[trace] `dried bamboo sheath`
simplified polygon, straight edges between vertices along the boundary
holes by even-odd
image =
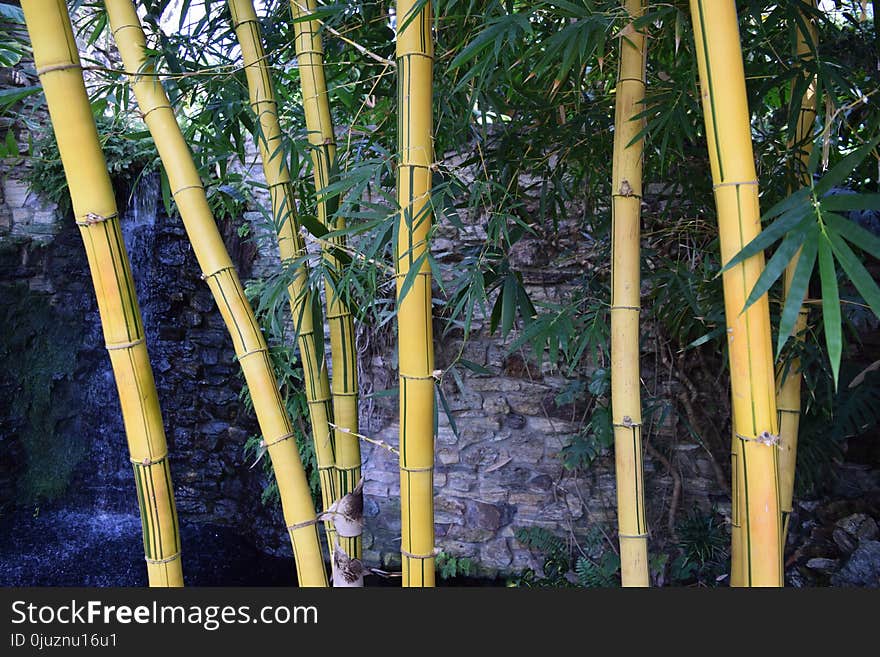
[[[779,473],[780,481],[780,501],[783,520],[783,545],[787,534],[789,518],[792,510],[798,434],[801,409],[801,386],[802,376],[799,357],[791,360],[788,373],[780,372],[777,397],[780,431]],[[789,148],[795,153],[793,177],[803,186],[810,184],[807,168],[813,145],[813,133],[818,101],[815,77],[801,98],[792,97],[791,102],[799,104],[799,114],[795,133],[789,143]],[[798,24],[796,28],[796,55],[802,59],[810,59],[817,45],[818,33],[812,17],[802,12],[802,18],[808,29],[806,35]],[[803,343],[809,310],[802,304],[794,329],[794,339]],[[784,279],[784,291],[783,304],[788,296],[800,254],[800,249],[786,268]],[[815,8],[815,0],[802,0],[807,6]],[[794,92],[796,84],[794,80],[791,87]]]
[[[622,586],[648,586],[647,529],[644,494],[639,361],[640,249],[640,210],[642,191],[643,139],[631,143],[645,125],[645,121],[631,118],[641,112],[645,91],[646,37],[631,25],[622,31],[620,39],[620,61],[616,91],[614,145],[612,180],[612,266],[611,355],[612,407],[615,447],[615,468],[617,484],[618,519]],[[633,20],[643,13],[644,0],[626,0],[624,7]]]
[[[767,294],[742,313],[746,300],[764,266],[764,256],[758,255],[723,273],[723,281],[733,404],[733,426],[739,446],[736,474],[744,479],[740,501],[742,584],[749,586],[782,586],[781,525],[777,463],[778,426]],[[760,232],[760,215],[742,58],[735,5],[732,0],[691,0],[691,6],[710,161],[717,207],[722,262],[726,263]]]
[[[305,247],[298,226],[294,194],[284,149],[271,77],[262,42],[258,20],[252,0],[228,0],[235,31],[242,51],[251,106],[258,119],[257,140],[270,197],[282,262],[291,262],[305,254]],[[318,356],[312,307],[313,298],[308,283],[307,264],[297,265],[288,293],[305,379],[305,392],[309,408],[324,511],[335,501],[335,461],[329,423],[333,419],[328,374],[323,356]],[[335,535],[332,522],[324,521],[331,550]],[[323,340],[323,327],[320,336]]]
[[[115,377],[137,490],[150,586],[183,586],[178,525],[170,473],[165,433],[128,256],[122,238],[114,195],[82,76],[80,60],[65,3],[61,0],[25,0],[22,4],[33,47],[35,63],[45,94],[77,221],[84,244],[94,287],[105,341]]]
[[[145,58],[146,38],[131,0],[105,0],[109,21],[126,70],[139,73],[131,76],[130,81],[142,114],[159,151],[178,209],[201,269],[229,331],[253,401],[254,408],[275,472],[285,519],[292,542],[299,584],[303,586],[327,586],[327,577],[322,558],[315,511],[306,477],[295,442],[292,426],[280,395],[265,341],[210,211],[201,181],[164,89]]]
[[[336,247],[345,247],[345,238],[338,235],[322,246],[323,257],[332,280],[326,281],[327,315],[331,345],[333,414],[337,428],[334,433],[335,459],[337,474],[337,496],[347,495],[355,489],[361,478],[361,461],[359,441],[355,434],[359,431],[358,412],[358,380],[356,344],[352,314],[347,302],[338,294],[334,282],[341,270],[341,264],[335,255]],[[345,228],[344,221],[334,217],[338,202],[322,198],[321,191],[336,179],[336,141],[330,110],[323,61],[323,47],[317,19],[293,22],[295,37],[294,42],[302,89],[304,111],[313,164],[314,182],[318,198],[317,208],[319,221],[332,232]],[[341,546],[349,556],[360,559],[362,552],[361,540],[361,535],[340,538]],[[315,12],[315,0],[290,0],[294,20]]]
[[[433,505],[434,429],[434,365],[431,294],[431,270],[427,259],[429,234],[432,218],[430,195],[434,159],[432,125],[433,46],[431,30],[431,5],[411,0],[400,0],[397,5],[398,28],[396,52],[398,83],[398,138],[397,197],[400,210],[397,247],[398,327],[400,397],[400,444],[403,586],[435,586]],[[419,267],[411,286],[401,300],[400,293],[412,267]],[[410,21],[415,8],[420,12]]]

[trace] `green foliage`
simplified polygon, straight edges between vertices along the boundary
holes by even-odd
[[[30,50],[25,28],[23,10],[19,7],[5,3],[0,5],[0,67],[10,67],[16,65]],[[0,96],[0,111],[7,104],[7,97]]]
[[[58,391],[60,382],[72,379],[78,343],[70,337],[70,325],[59,320],[58,310],[52,306],[48,294],[30,291],[23,283],[3,289],[0,317],[0,357],[4,364],[3,384],[10,385],[14,396],[10,401],[12,416],[22,427],[18,437],[23,447],[26,460],[18,492],[20,504],[38,504],[53,500],[66,490],[76,467],[85,455],[84,443],[74,440],[62,440],[57,426],[70,414],[63,408]]]
[[[474,567],[472,560],[467,557],[458,557],[442,551],[436,556],[435,563],[436,567],[441,578],[445,580],[460,577],[467,577],[471,575]]]
[[[834,464],[843,458],[845,439],[866,433],[880,425],[880,371],[862,367],[850,362],[843,362],[841,372],[841,384],[838,391],[834,390],[829,377],[820,369],[827,366],[825,361],[814,355],[807,354],[804,360],[804,376],[808,391],[813,397],[806,400],[799,430],[795,484],[797,497],[811,497],[826,490],[834,480]]]
[[[543,588],[598,587],[605,588],[619,585],[620,560],[617,552],[607,549],[603,532],[595,526],[588,533],[582,546],[571,546],[548,530],[540,527],[528,527],[516,529],[515,537],[522,545],[543,555],[542,574],[537,574],[530,568],[509,579],[507,583],[508,587],[538,587]]]
[[[120,189],[132,189],[134,180],[154,170],[157,165],[155,152],[151,140],[141,132],[132,132],[118,121],[96,116],[96,123],[111,181]],[[69,191],[53,130],[46,130],[33,142],[29,168],[25,179],[29,187],[34,193],[51,202],[58,204],[63,213],[71,210]]]
[[[880,209],[880,194],[832,194],[836,187],[846,182],[880,141],[880,135],[849,154],[823,176],[819,181],[797,191],[767,211],[763,218],[773,222],[725,265],[722,272],[761,252],[775,242],[782,240],[749,294],[743,311],[765,294],[782,275],[792,258],[801,253],[792,280],[791,290],[784,304],[778,332],[777,354],[791,335],[818,256],[825,339],[835,384],[837,383],[843,346],[840,302],[836,261],[876,316],[880,320],[880,288],[850,247],[862,250],[880,260],[880,238],[839,213]],[[816,147],[808,171],[811,179],[817,165],[820,149]]]
[[[695,506],[678,523],[676,529],[680,554],[670,563],[670,573],[672,581],[683,584],[694,583],[705,586],[714,586],[721,581],[729,566],[729,550],[730,536],[723,520],[714,508],[707,513]]]
[[[608,395],[610,384],[610,370],[598,367],[593,373],[588,388],[592,401],[592,411],[587,422],[581,425],[578,433],[572,437],[571,442],[562,449],[561,455],[566,469],[588,468],[598,457],[608,453],[614,441],[611,413],[609,406]],[[584,383],[578,380],[570,384],[556,397],[556,404],[573,403],[575,396],[581,397],[584,393]]]

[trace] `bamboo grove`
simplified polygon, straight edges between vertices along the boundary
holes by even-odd
[[[484,377],[489,370],[462,357],[475,315],[432,258],[432,239],[453,214],[447,194],[470,195],[466,211],[490,216],[478,257],[463,261],[458,281],[477,272],[484,303],[497,290],[495,306],[481,318],[520,352],[527,346],[560,362],[560,352],[589,353],[593,344],[555,347],[536,331],[542,322],[510,253],[520,235],[550,232],[528,213],[546,212],[545,193],[495,213],[494,198],[510,198],[533,162],[550,163],[579,148],[608,151],[590,207],[611,217],[605,263],[611,282],[599,302],[608,318],[608,447],[613,446],[620,583],[627,588],[654,584],[652,528],[660,502],[646,490],[645,461],[658,404],[646,394],[644,343],[656,329],[657,297],[648,290],[664,262],[654,253],[666,227],[647,229],[648,184],[670,173],[669,124],[697,115],[690,137],[709,164],[704,176],[707,215],[721,284],[717,338],[730,380],[713,393],[723,455],[724,467],[713,464],[730,497],[729,585],[775,587],[784,585],[784,550],[794,507],[798,440],[802,425],[810,289],[801,246],[785,240],[765,262],[764,249],[789,231],[832,230],[821,279],[823,330],[830,333],[825,301],[837,299],[826,278],[833,254],[875,314],[880,291],[852,265],[834,230],[854,244],[863,233],[836,227],[833,212],[861,206],[817,199],[817,124],[837,117],[820,103],[819,12],[815,0],[793,0],[786,27],[794,37],[784,110],[791,116],[782,161],[789,197],[764,215],[780,223],[761,229],[766,167],[756,167],[755,122],[770,120],[752,108],[754,93],[734,0],[697,0],[661,6],[646,0],[617,0],[590,7],[516,3],[480,18],[456,1],[402,0],[362,23],[377,31],[367,47],[357,42],[356,18],[312,0],[292,0],[265,8],[251,0],[228,0],[222,18],[234,44],[228,77],[246,85],[246,116],[268,193],[272,231],[303,376],[302,386],[320,490],[314,499],[292,419],[282,398],[268,343],[213,215],[207,188],[225,181],[197,166],[199,147],[185,138],[189,110],[210,102],[211,74],[224,81],[224,66],[178,74],[180,78],[206,76],[205,93],[182,100],[164,67],[181,69],[148,39],[134,0],[103,0],[107,23],[123,69],[106,68],[131,90],[119,95],[142,120],[166,176],[171,198],[234,348],[273,472],[300,586],[364,586],[362,440],[390,448],[398,458],[400,580],[403,587],[433,587],[437,579],[435,459],[441,412],[459,437],[442,383],[455,379],[460,391],[462,366]],[[149,585],[183,586],[181,543],[163,420],[114,194],[68,9],[62,0],[23,0],[22,5],[77,224],[84,245],[122,412],[141,519]],[[358,339],[377,312],[352,283],[352,260],[369,265],[384,257],[394,260],[380,271],[390,310],[382,318],[394,335],[398,446],[366,437],[363,348]],[[566,143],[487,166],[489,147],[506,122],[526,121],[522,132],[567,131]],[[667,73],[688,38],[693,59],[693,91],[693,108],[664,118],[657,105],[674,86]],[[785,359],[773,351],[770,285],[781,278],[781,308],[799,305]],[[535,84],[554,113],[518,112],[514,99],[494,96],[501,79],[530,102],[527,83]],[[564,50],[555,34],[524,54],[515,51],[533,31],[546,28],[550,10],[561,12],[556,30],[579,35]],[[466,165],[453,164],[445,128],[460,112],[466,116]],[[349,84],[331,68],[342,54],[379,70]],[[820,228],[794,223],[794,202],[809,191]],[[449,358],[445,332],[435,341],[435,324],[444,321],[466,335],[459,355]],[[478,26],[453,50],[448,23]],[[616,66],[602,85],[576,81],[604,71],[607,49]],[[385,231],[365,256],[366,216]],[[596,380],[579,393],[593,410],[604,393]],[[362,150],[382,161],[375,176],[356,178],[369,160]],[[289,112],[302,117],[302,136],[287,135]],[[683,339],[680,354],[709,340],[706,335]],[[370,142],[389,116],[389,143]],[[373,106],[393,109],[361,121],[361,114]],[[601,114],[608,115],[611,131],[594,129]],[[346,85],[370,90],[354,101]],[[858,153],[869,154],[878,142],[866,140]],[[720,416],[730,398],[730,425]],[[573,129],[578,111],[591,118]],[[570,200],[557,203],[563,213],[573,211]],[[352,134],[367,135],[355,151]],[[600,108],[599,88],[612,100]],[[668,525],[674,536],[675,500]],[[879,247],[866,237],[864,251]]]

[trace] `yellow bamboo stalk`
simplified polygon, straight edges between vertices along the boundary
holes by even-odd
[[[118,391],[131,462],[133,466],[141,518],[149,585],[156,587],[183,587],[178,519],[173,494],[165,433],[128,256],[120,229],[116,202],[82,76],[81,63],[66,6],[62,0],[25,0],[22,5],[33,48],[35,65],[43,87],[67,182],[77,223],[85,247],[105,339]]]
[[[248,85],[250,105],[258,119],[257,140],[271,201],[281,260],[287,264],[305,255],[305,247],[299,231],[294,192],[284,149],[271,76],[262,41],[258,18],[252,0],[228,0],[232,21],[241,49]],[[303,261],[295,269],[288,293],[304,373],[306,394],[320,480],[323,509],[327,510],[335,500],[335,461],[329,423],[333,421],[328,373],[323,355],[317,352],[311,292],[308,283],[308,265]],[[334,546],[335,534],[332,521],[324,520],[329,546]],[[319,337],[323,341],[323,326]]]
[[[733,405],[732,411],[734,431],[740,444],[744,486],[742,521],[743,584],[749,586],[782,586],[781,522],[777,465],[778,426],[767,294],[743,312],[745,302],[764,266],[764,255],[757,255],[724,273],[723,282]],[[722,263],[728,262],[760,232],[760,214],[742,57],[734,0],[690,0],[693,21],[708,146],[717,209]]]
[[[643,457],[642,453],[639,351],[640,269],[640,211],[642,192],[643,138],[631,143],[645,126],[645,121],[632,119],[644,109],[646,40],[644,33],[635,29],[631,21],[620,33],[620,59],[616,91],[612,179],[612,224],[611,375],[613,429],[614,433],[621,576],[622,586],[650,586],[647,547],[648,533],[644,502]],[[625,0],[623,5],[632,21],[644,12],[644,0]]]
[[[431,29],[431,5],[414,0],[398,0],[397,5],[398,143],[397,198],[400,209],[396,250],[398,305],[397,317],[398,329],[400,409],[400,454],[403,586],[428,587],[435,585],[433,505],[434,430],[435,399],[431,291],[431,270],[427,259],[429,234],[432,218],[430,195],[434,159],[432,125],[433,45]],[[411,284],[408,290],[403,289],[408,280]]]
[[[801,389],[802,375],[799,358],[792,358],[787,374],[779,371],[779,386],[777,390],[777,409],[779,414],[780,436],[779,470],[780,484],[780,499],[783,528],[783,547],[787,536],[790,516],[792,511],[798,434],[801,409]],[[793,151],[792,176],[800,186],[809,185],[809,176],[807,169],[813,146],[812,138],[818,101],[814,76],[805,93],[799,98],[792,97],[791,102],[799,105],[799,114],[795,132],[789,142],[789,149]],[[796,54],[802,60],[811,59],[818,40],[818,33],[812,15],[800,12],[808,30],[806,34],[799,23],[796,27]],[[794,340],[803,343],[809,310],[802,304],[794,329]],[[788,296],[800,254],[800,249],[786,268],[784,282],[783,305]],[[815,8],[815,0],[802,0],[808,7]],[[797,82],[792,82],[793,93]]]
[[[204,189],[164,88],[145,57],[146,38],[131,0],[106,0],[105,4],[113,33],[126,70],[133,72],[129,79],[145,122],[155,142],[169,181],[170,187],[200,267],[226,324],[251,394],[254,408],[275,473],[285,520],[291,539],[300,586],[328,586],[321,550],[314,505],[295,441],[292,425],[279,393],[277,381],[269,358],[267,346],[209,208]]]
[[[355,435],[359,431],[358,412],[358,380],[356,347],[353,318],[348,303],[334,287],[342,266],[335,254],[337,248],[345,249],[346,241],[343,235],[322,243],[322,253],[332,280],[325,280],[325,288],[331,348],[333,412],[337,428],[334,432],[336,467],[338,475],[337,495],[342,496],[353,491],[361,479],[361,461],[359,441]],[[319,196],[317,206],[319,221],[332,232],[345,229],[344,220],[334,216],[337,204],[321,197],[321,190],[335,180],[337,146],[330,110],[323,61],[323,48],[318,20],[294,21],[294,41],[301,84],[306,124],[311,151],[315,188]],[[291,0],[292,17],[296,20],[315,12],[315,0]],[[362,554],[361,536],[341,537],[341,546],[350,557],[360,558]]]

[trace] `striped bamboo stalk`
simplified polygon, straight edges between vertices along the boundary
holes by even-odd
[[[336,425],[334,436],[336,466],[338,478],[337,496],[350,494],[357,486],[361,477],[361,461],[359,441],[355,434],[359,432],[357,355],[353,319],[348,303],[335,287],[342,266],[335,254],[338,247],[345,247],[345,236],[335,236],[327,243],[322,243],[322,251],[329,275],[325,288],[331,348],[333,413]],[[317,209],[319,221],[332,232],[345,229],[344,220],[335,216],[339,201],[323,197],[321,191],[336,179],[336,139],[330,111],[324,67],[324,55],[319,22],[315,20],[298,20],[315,12],[315,0],[291,0],[295,48],[302,90],[304,112],[313,165],[314,183],[318,197]],[[362,554],[361,535],[347,537],[340,535],[342,548],[349,557],[360,558]]]
[[[400,408],[400,454],[403,586],[429,587],[435,584],[433,505],[434,431],[435,396],[431,292],[431,270],[427,259],[429,234],[432,218],[430,195],[434,157],[432,127],[433,48],[431,28],[431,5],[417,0],[399,0],[397,4],[398,145],[397,198],[400,210],[396,251],[398,302],[397,320],[398,324]]]
[[[646,36],[630,24],[620,32],[620,59],[616,91],[612,179],[612,217],[611,382],[621,573],[622,586],[649,586],[647,546],[648,533],[645,510],[642,449],[639,353],[640,269],[640,210],[642,194],[643,138],[633,141],[645,126],[645,120],[632,119],[642,111],[645,91]],[[645,0],[625,0],[624,8],[632,22],[644,12]]]
[[[254,408],[275,473],[285,520],[291,539],[300,586],[328,586],[321,550],[314,505],[295,441],[292,425],[279,393],[277,380],[269,358],[267,346],[209,208],[203,186],[165,91],[153,68],[146,60],[146,39],[132,0],[106,0],[105,4],[113,33],[142,115],[155,142],[169,181],[170,187],[200,267],[226,324],[251,394]]]
[[[792,511],[798,434],[801,409],[801,386],[802,376],[799,358],[792,358],[787,372],[778,372],[777,407],[779,415],[780,437],[779,469],[780,485],[780,499],[783,528],[783,546],[787,535],[790,516]],[[792,83],[793,96],[791,102],[800,107],[795,131],[789,142],[792,159],[792,177],[800,187],[810,184],[807,166],[812,152],[814,124],[817,112],[818,97],[816,91],[815,76],[801,97],[795,98],[794,91],[797,80]],[[805,34],[798,22],[795,27],[796,37],[796,55],[802,60],[811,59],[817,45],[818,33],[812,15],[801,11],[801,16],[808,30]],[[794,329],[794,340],[803,342],[808,316],[807,306],[802,305]],[[788,296],[800,253],[798,252],[785,270],[783,304]],[[802,0],[809,8],[816,8],[815,0]]]
[[[734,431],[739,442],[744,482],[741,519],[742,533],[743,584],[747,586],[782,586],[781,524],[777,462],[778,427],[768,302],[766,294],[743,313],[745,302],[764,266],[764,255],[757,255],[723,273],[723,284],[733,403],[732,411]],[[708,146],[717,209],[722,263],[726,263],[760,233],[760,214],[742,57],[734,0],[690,0],[693,21]]]
[[[33,48],[35,63],[45,94],[77,223],[85,247],[105,339],[118,391],[131,462],[134,470],[143,535],[149,585],[158,587],[183,586],[178,520],[172,487],[165,433],[128,256],[121,234],[116,202],[83,79],[80,59],[64,0],[25,0],[22,5]]]
[[[228,0],[233,24],[241,49],[248,85],[250,104],[259,122],[256,136],[270,197],[282,262],[291,262],[305,255],[305,247],[299,231],[294,192],[284,149],[271,76],[262,41],[258,18],[252,0]],[[335,500],[335,460],[329,423],[333,420],[328,374],[323,354],[317,350],[312,306],[313,298],[308,283],[307,263],[303,262],[296,266],[288,293],[304,373],[306,394],[320,480],[323,509],[327,510]],[[326,519],[325,524],[329,547],[334,545],[335,535],[332,521]],[[319,337],[323,341],[323,326]]]

